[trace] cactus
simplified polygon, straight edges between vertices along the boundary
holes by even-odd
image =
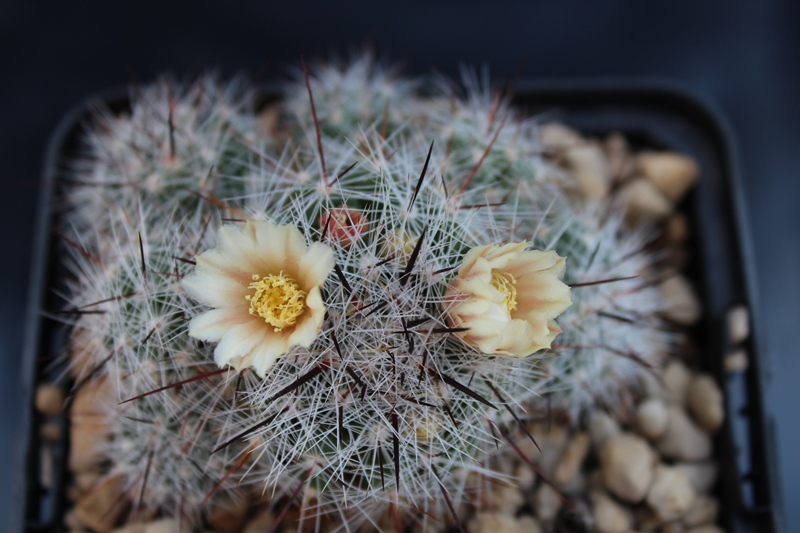
[[[63,229],[72,238],[70,303],[79,313],[73,329],[73,374],[77,380],[107,379],[118,402],[106,402],[111,438],[105,450],[112,475],[122,475],[129,498],[144,512],[173,512],[200,521],[210,499],[224,493],[238,499],[252,492],[275,502],[300,493],[304,516],[342,521],[345,528],[374,527],[393,512],[428,529],[441,519],[457,522],[460,503],[480,500],[487,485],[474,479],[506,477],[491,468],[492,457],[507,449],[505,441],[529,437],[521,417],[548,397],[575,418],[597,402],[614,406],[617,390],[631,386],[668,346],[669,336],[658,330],[659,299],[646,284],[653,259],[643,247],[645,233],[627,231],[616,217],[564,195],[569,184],[542,159],[535,121],[518,115],[506,100],[490,93],[486,79],[467,75],[463,98],[449,84],[439,83],[428,97],[416,96],[417,83],[397,78],[366,54],[347,65],[323,65],[302,73],[277,106],[284,128],[274,137],[261,132],[242,92],[205,79],[190,87],[162,81],[133,100],[130,116],[102,113],[87,140],[90,155],[73,168],[76,183],[102,183],[102,202],[89,201],[86,187],[76,187],[68,196],[70,225]],[[295,227],[306,243],[322,243],[330,249],[336,269],[321,285],[327,311],[318,335],[309,346],[294,346],[271,366],[252,371],[213,367],[214,345],[189,336],[188,319],[209,310],[185,294],[195,256],[212,248],[224,225],[237,233],[250,220]],[[575,304],[558,322],[565,331],[555,348],[527,358],[484,354],[463,339],[449,312],[448,287],[469,251],[483,245],[524,241],[567,257]],[[582,283],[635,275],[639,278],[577,287]],[[513,294],[513,277],[504,280],[507,296]],[[135,194],[123,193],[116,182],[123,181]]]

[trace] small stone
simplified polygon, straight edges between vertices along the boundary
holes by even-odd
[[[566,444],[569,434],[568,428],[564,425],[558,424],[554,424],[548,428],[548,423],[536,423],[531,429],[531,433],[541,448],[541,453],[529,439],[520,439],[521,449],[527,453],[529,451],[530,455],[541,471],[547,476],[551,476]],[[523,445],[528,448],[522,448]]]
[[[666,522],[679,519],[687,513],[695,501],[695,492],[685,472],[677,468],[663,465],[659,465],[655,471],[654,479],[646,498],[647,504],[653,509],[660,519]]]
[[[80,524],[98,532],[105,532],[110,531],[128,507],[128,501],[124,494],[122,478],[118,475],[104,479],[77,501],[75,508],[75,517]]]
[[[496,513],[482,512],[477,514],[471,519],[467,525],[467,531],[470,533],[497,533],[501,532],[508,533],[526,533],[526,531],[520,523],[511,515]]]
[[[52,384],[44,383],[37,387],[35,402],[36,409],[42,414],[46,416],[56,416],[62,413],[64,400],[64,395],[60,388]]]
[[[710,436],[692,421],[683,409],[670,405],[668,427],[663,437],[656,442],[656,447],[661,454],[667,458],[682,461],[700,461],[711,457],[712,445]]]
[[[501,485],[492,487],[484,506],[485,509],[496,512],[506,514],[514,514],[524,503],[524,498],[518,487],[514,486]]]
[[[103,451],[106,445],[105,441],[110,438],[110,430],[103,408],[111,402],[117,403],[118,399],[112,395],[111,386],[107,379],[102,379],[89,382],[82,386],[75,394],[70,411],[70,438],[69,467],[73,472],[91,468],[104,460]]]
[[[46,441],[51,443],[60,441],[62,433],[60,424],[56,422],[48,422],[41,425],[40,430],[41,435],[42,439]]]
[[[690,283],[682,275],[678,275],[669,278],[661,283],[660,288],[662,297],[666,306],[665,315],[668,319],[683,325],[693,325],[698,321],[702,313],[702,309],[699,301]]]
[[[560,486],[566,484],[575,477],[581,467],[590,447],[590,439],[587,433],[579,432],[572,437],[565,449],[555,468],[553,475],[553,482]]]
[[[724,357],[723,365],[726,372],[729,373],[743,372],[748,368],[749,364],[748,353],[744,348],[740,348],[729,353]]]
[[[590,499],[592,503],[594,520],[598,533],[625,533],[631,530],[632,520],[631,513],[624,507],[603,492],[594,492],[590,494]]]
[[[635,435],[628,433],[623,433],[607,440],[599,450],[599,459],[604,483],[607,489],[622,500],[634,503],[641,501],[645,496],[653,477],[653,467],[655,460],[655,454],[646,441]]]
[[[692,377],[691,373],[687,367],[678,359],[672,359],[667,365],[663,373],[663,381],[665,388],[665,396],[668,401],[674,404],[684,406],[686,401],[688,390]]]
[[[556,517],[561,509],[563,502],[557,491],[548,484],[541,483],[532,496],[531,503],[536,517],[546,523],[552,522]]]
[[[719,509],[719,505],[716,499],[710,496],[703,494],[699,494],[689,510],[681,521],[688,527],[693,527],[707,524],[711,524],[716,521]]]
[[[571,496],[581,496],[587,490],[588,484],[588,477],[584,471],[578,470],[574,476],[567,482],[558,486],[563,494]]]
[[[690,158],[684,155],[671,152],[642,152],[637,157],[637,168],[640,173],[653,184],[668,198],[674,202],[680,201],[697,179],[699,171],[697,164]]]
[[[529,515],[523,515],[517,518],[517,526],[526,533],[541,533],[542,531],[541,525],[539,523],[533,516]],[[500,533],[499,531],[493,533]]]
[[[608,438],[618,435],[621,431],[619,424],[609,415],[605,412],[600,410],[593,410],[589,416],[589,433],[592,444],[595,448],[600,448]]]
[[[728,336],[729,342],[733,345],[739,344],[746,340],[750,335],[749,316],[748,306],[743,305],[737,305],[729,310],[727,314],[727,320]]]
[[[527,490],[533,486],[536,480],[536,474],[527,464],[521,463],[516,466],[514,473],[514,477],[516,478],[518,488],[523,491]]]
[[[557,150],[564,150],[579,145],[584,142],[581,136],[577,131],[559,123],[547,123],[540,126],[539,131],[539,141],[545,148]]]
[[[667,221],[665,229],[665,235],[667,243],[673,246],[679,246],[684,244],[689,234],[689,223],[687,217],[684,213],[676,213],[670,217]]]
[[[216,533],[238,533],[242,530],[246,522],[250,502],[245,498],[233,498],[227,497],[217,502],[208,517],[208,523]]]
[[[718,465],[713,461],[706,461],[704,462],[685,462],[676,464],[676,467],[684,471],[695,490],[700,493],[706,493],[710,492],[716,482],[718,474]]]
[[[275,521],[275,516],[273,512],[269,510],[265,510],[257,515],[247,523],[243,532],[244,533],[261,533],[270,531]]]
[[[706,374],[699,374],[694,377],[690,384],[687,395],[687,404],[696,421],[706,430],[713,433],[719,429],[724,420],[724,405],[722,392],[712,377]]]
[[[566,151],[564,161],[572,176],[575,180],[584,198],[595,201],[602,200],[608,196],[611,182],[611,172],[604,153],[598,144],[588,142],[570,148]]]
[[[637,178],[627,183],[618,191],[617,196],[626,208],[626,217],[630,223],[655,221],[663,219],[671,213],[673,209],[672,203],[653,185],[645,179]]]
[[[635,419],[637,428],[640,434],[651,440],[655,440],[663,436],[667,428],[668,420],[668,412],[665,403],[660,398],[649,398],[640,404],[637,408]]]

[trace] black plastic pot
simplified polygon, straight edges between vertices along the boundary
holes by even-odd
[[[721,504],[720,524],[729,532],[779,532],[779,513],[771,444],[772,423],[764,416],[758,321],[752,257],[748,242],[736,153],[724,121],[706,104],[693,95],[664,84],[594,81],[578,82],[538,82],[519,85],[515,102],[532,113],[569,125],[588,135],[602,135],[618,130],[637,147],[671,150],[689,155],[700,165],[700,179],[684,205],[692,226],[690,275],[702,298],[705,314],[695,333],[706,367],[724,387],[727,421],[717,437],[716,454],[721,473],[717,491]],[[46,315],[46,311],[60,308],[54,292],[63,273],[59,267],[53,217],[54,194],[62,176],[62,165],[75,154],[82,126],[89,118],[90,105],[86,102],[65,117],[52,136],[45,157],[31,277],[22,381],[26,388],[22,407],[25,425],[20,444],[24,455],[17,461],[16,500],[12,506],[12,532],[61,531],[68,450],[66,418],[60,421],[65,437],[59,445],[51,446],[54,462],[51,490],[44,490],[40,483],[38,416],[32,408],[36,385],[54,371],[48,364],[67,347],[64,328]],[[751,362],[744,372],[726,373],[723,369],[723,357],[732,347],[727,340],[726,313],[732,306],[744,303],[751,311],[750,337],[743,343]],[[101,98],[113,108],[122,109],[128,104],[124,97]]]

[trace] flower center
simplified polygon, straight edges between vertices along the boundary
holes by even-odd
[[[517,293],[515,286],[516,280],[511,274],[497,271],[493,271],[492,274],[491,285],[504,295],[504,302],[509,312],[514,311],[517,307],[516,299]]]
[[[254,294],[245,296],[250,303],[249,313],[263,318],[267,324],[273,326],[275,332],[280,332],[284,328],[294,325],[298,317],[304,312],[306,292],[301,290],[295,280],[286,276],[282,270],[278,275],[269,275],[262,278],[257,274],[252,275],[253,282],[247,287],[254,290]]]

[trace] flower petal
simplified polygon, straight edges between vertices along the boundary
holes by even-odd
[[[200,272],[196,270],[195,273],[185,276],[182,281],[182,285],[189,296],[203,304],[214,308],[233,307],[248,305],[245,297],[248,293],[248,289],[235,278],[216,273]]]
[[[263,342],[269,330],[269,326],[257,320],[253,319],[242,324],[234,325],[225,332],[215,350],[214,354],[216,363],[221,367],[228,365],[234,366],[237,370],[241,370],[245,365],[243,360],[251,355],[257,345]]]
[[[245,310],[232,308],[221,308],[219,309],[213,309],[192,318],[189,324],[189,335],[195,338],[208,342],[214,342],[219,341],[226,332],[232,327],[252,320],[252,318]]]

